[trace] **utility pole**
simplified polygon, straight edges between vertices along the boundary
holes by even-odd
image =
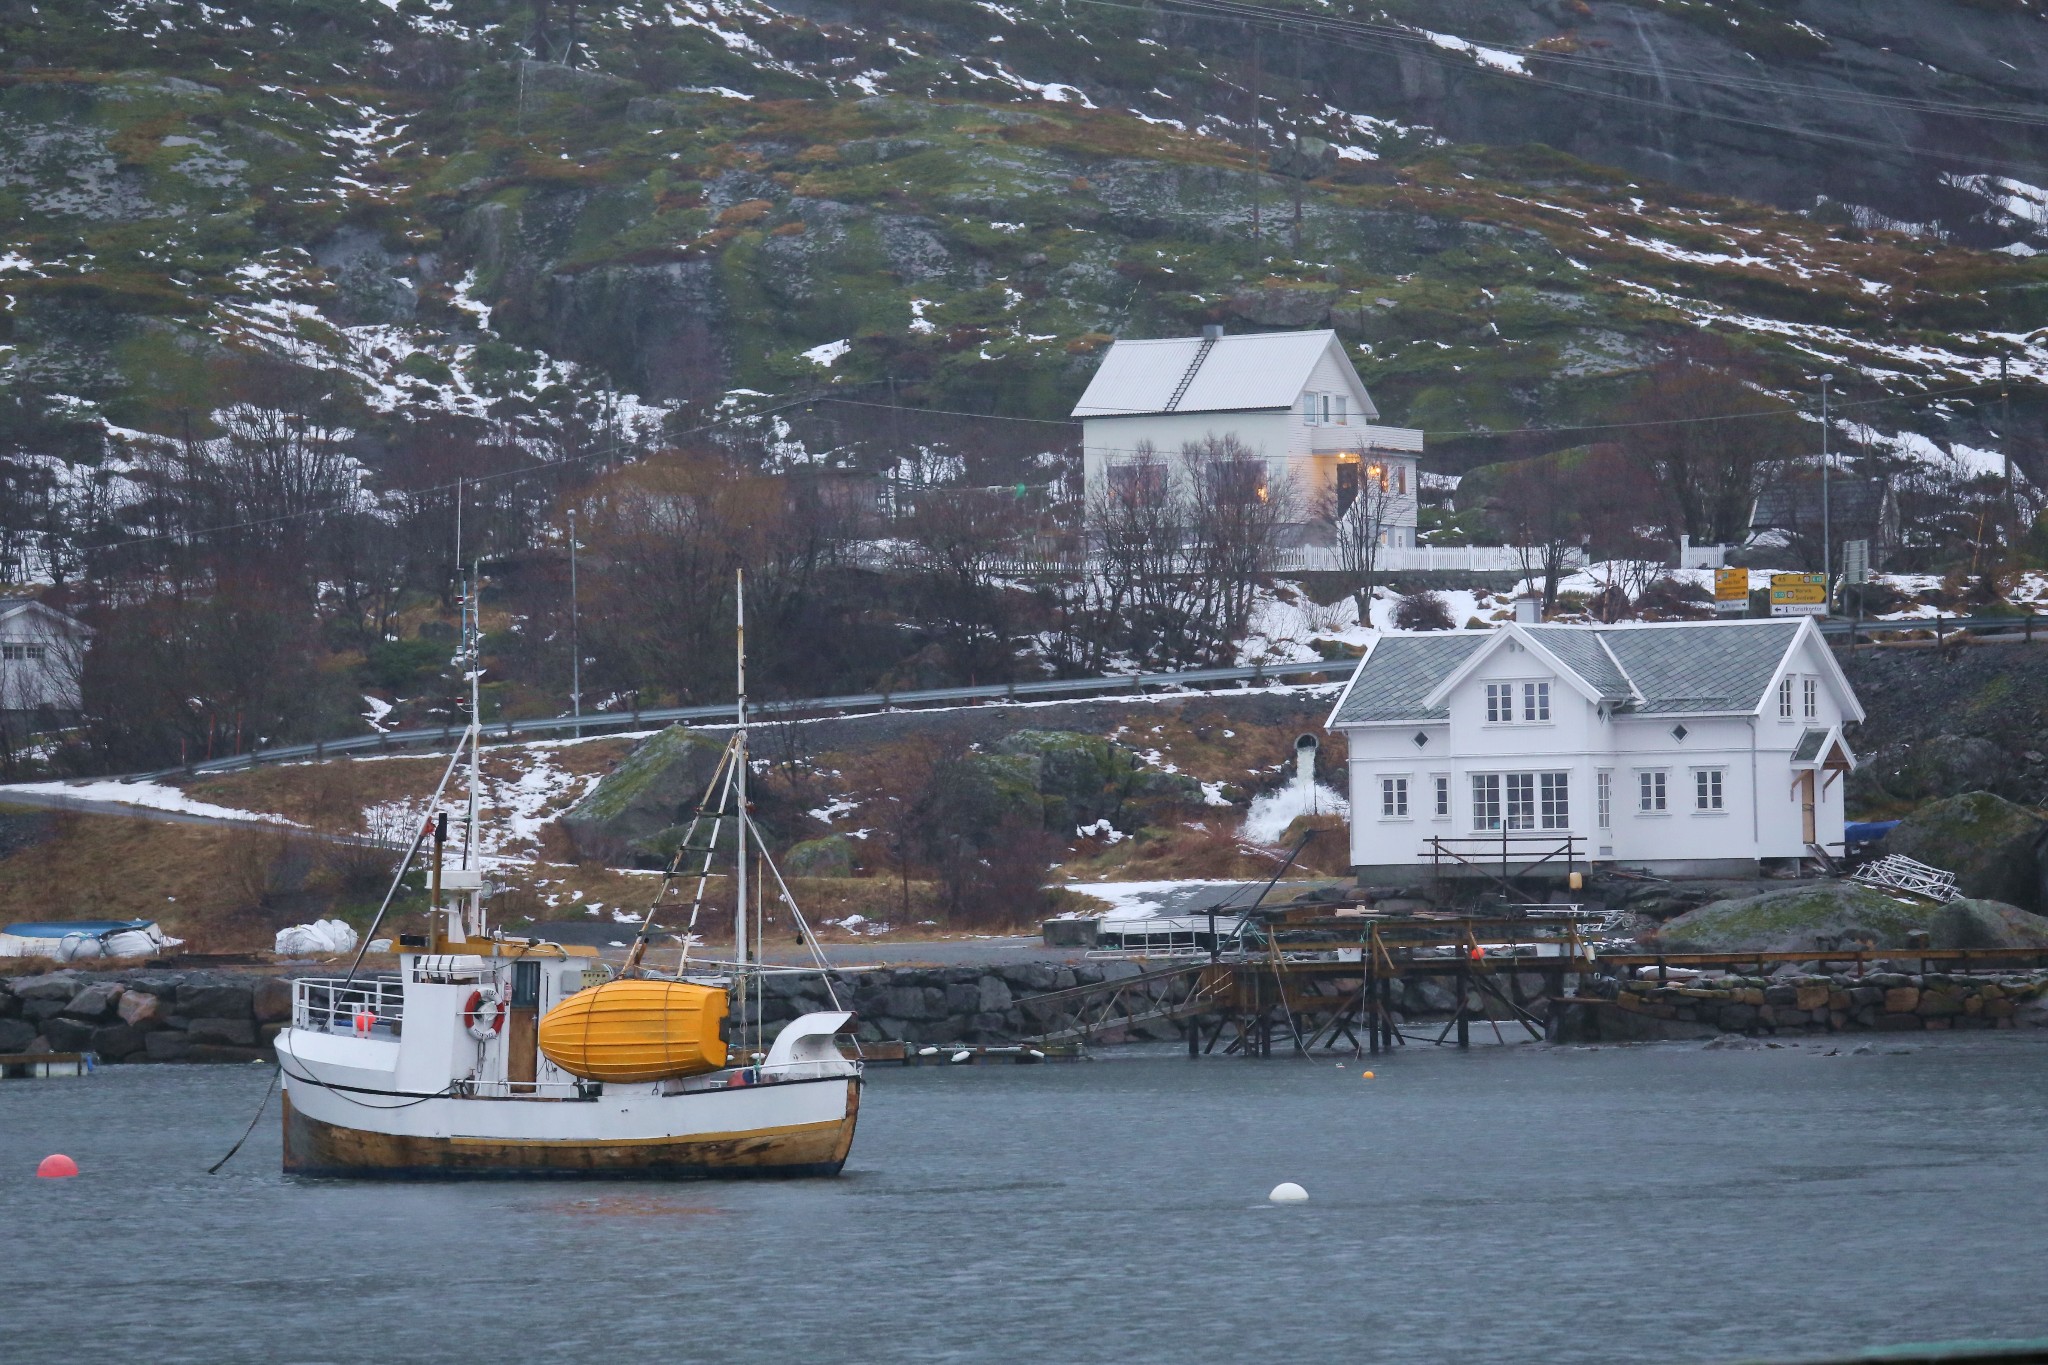
[[[1252,34],[1252,82],[1251,87],[1252,107],[1251,148],[1252,189],[1251,201],[1252,235],[1254,242],[1262,241],[1261,220],[1260,181],[1262,154],[1262,119],[1261,96],[1262,79],[1259,31],[1254,27]]]
[[[577,544],[576,513],[573,507],[568,510],[568,525],[571,589],[572,699],[572,716],[577,723],[573,729],[574,736],[580,739],[580,640],[577,581]]]
[[[1829,448],[1829,389],[1833,375],[1828,374],[1821,376],[1821,409],[1822,421],[1821,442],[1823,541],[1823,570],[1825,585],[1831,601],[1832,587],[1830,478],[1831,466]]]
[[[2000,444],[2003,466],[2005,512],[2009,536],[2016,540],[2018,535],[2018,521],[2014,504],[2015,493],[2011,451],[2012,424],[2008,378],[2009,364],[2009,351],[2000,354],[2001,418]]]

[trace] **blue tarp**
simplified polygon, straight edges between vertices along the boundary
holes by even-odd
[[[30,938],[61,939],[72,937],[99,937],[116,932],[148,930],[154,922],[147,920],[121,921],[25,922],[0,927],[0,933]]]
[[[1852,848],[1877,842],[1882,839],[1901,822],[1899,820],[1868,822],[1852,822],[1845,824],[1845,843]]]

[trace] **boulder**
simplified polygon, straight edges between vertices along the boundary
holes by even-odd
[[[38,1036],[38,1028],[33,1024],[20,1018],[0,1018],[0,1053],[19,1053],[27,1050]]]
[[[0,979],[0,1018],[12,1017],[20,1014],[21,1004],[19,998],[14,995],[7,981]]]
[[[1200,804],[1204,797],[1199,783],[1188,777],[1151,768],[1135,751],[1106,739],[1076,732],[1027,729],[1008,735],[994,746],[994,753],[1025,761],[1025,779],[1043,802],[1045,827],[1063,832],[1105,819],[1126,830],[1142,824],[1153,810],[1162,805]]]
[[[56,1001],[59,1012],[89,981],[83,974],[71,970],[28,977],[16,978],[11,984],[13,994],[27,1007],[30,1003]]]
[[[1958,887],[1967,897],[2000,901],[2038,912],[2044,905],[2042,850],[2048,826],[2032,813],[1989,792],[1978,791],[1931,802],[1914,811],[1886,836],[1884,852],[1903,855],[1955,873]]]
[[[162,1021],[170,1012],[169,1003],[164,996],[134,989],[124,991],[117,1005],[117,1014],[122,1023],[144,1029],[162,1026]]]
[[[195,1018],[191,1020],[186,1031],[187,1038],[194,1044],[206,1043],[246,1047],[254,1046],[256,1042],[256,1029],[252,1018]]]
[[[191,1039],[184,1032],[158,1031],[145,1035],[145,1058],[151,1062],[177,1062],[189,1060],[193,1046]]]
[[[247,981],[224,978],[191,977],[180,984],[175,998],[177,1014],[187,1018],[252,1019],[253,989]]]
[[[100,981],[88,985],[67,1003],[62,1012],[66,1016],[92,1021],[104,1020],[112,1016],[125,990],[120,984],[108,981]]]
[[[293,998],[292,981],[282,978],[264,978],[255,983],[252,992],[252,1007],[254,1018],[260,1023],[273,1023],[287,1021],[291,1017]]]
[[[643,742],[612,772],[562,816],[560,822],[581,857],[616,862],[635,860],[635,845],[648,845],[666,832],[677,831],[670,850],[705,792],[725,747],[719,739],[679,726],[672,726]]]
[[[1009,1009],[1013,999],[1012,991],[1001,978],[991,975],[983,975],[978,978],[979,1011],[985,1013],[1000,1013]]]
[[[92,1022],[59,1015],[50,1019],[43,1025],[43,1033],[54,1050],[60,1052],[78,1052],[90,1050],[92,1036],[98,1026]]]
[[[1929,922],[1931,947],[1956,949],[2048,947],[2048,918],[1997,901],[1977,899],[1965,899],[1949,903],[1935,911]]]
[[[142,1030],[127,1024],[113,1024],[94,1029],[90,1036],[88,1046],[103,1061],[121,1061],[145,1051],[146,1035]]]
[[[824,837],[800,842],[790,847],[783,856],[782,867],[786,874],[793,877],[820,878],[846,878],[854,874],[853,844],[850,839],[842,835],[829,835]]]
[[[1750,897],[1712,903],[1669,920],[1656,932],[1655,946],[1669,952],[1778,951],[1817,950],[1863,942],[1879,948],[1906,947],[1908,932],[1930,929],[1936,907],[1925,902],[1908,903],[1857,883],[1837,881],[1796,885]]]

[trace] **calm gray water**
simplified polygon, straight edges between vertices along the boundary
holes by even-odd
[[[1888,1342],[2048,1335],[2047,1038],[1979,1034],[1910,1044],[1904,1055],[1704,1051],[1688,1044],[1582,1050],[1411,1048],[1363,1081],[1357,1064],[1125,1056],[1078,1066],[875,1070],[848,1172],[836,1181],[683,1185],[386,1185],[284,1180],[273,1113],[225,1175],[201,1174],[243,1128],[269,1073],[252,1068],[113,1068],[87,1080],[0,1084],[0,1355],[13,1362],[103,1359],[374,1362],[461,1356],[478,1360],[959,1361],[1694,1361],[1797,1356]],[[33,1163],[51,1150],[75,1156],[83,1177],[37,1182]],[[1275,1209],[1263,1196],[1284,1178],[1307,1186],[1309,1206]]]

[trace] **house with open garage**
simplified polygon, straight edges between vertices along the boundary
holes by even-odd
[[[1604,626],[1511,624],[1490,632],[1385,632],[1371,645],[1328,720],[1349,742],[1350,859],[1362,884],[1411,883],[1427,872],[1528,867],[1561,877],[1569,865],[1605,864],[1667,876],[1743,875],[1843,853],[1845,776],[1856,763],[1842,729],[1864,718],[1861,706],[1811,618],[1631,624]]]
[[[1379,425],[1379,414],[1334,330],[1236,334],[1208,326],[1201,336],[1114,342],[1071,414],[1082,423],[1084,484],[1090,508],[1112,493],[1131,498],[1160,494],[1176,476],[1184,448],[1234,441],[1234,463],[1243,465],[1218,483],[1240,485],[1263,496],[1286,486],[1298,524],[1342,517],[1357,507],[1369,511],[1379,544],[1404,548],[1416,545],[1417,466],[1423,451],[1422,431]]]

